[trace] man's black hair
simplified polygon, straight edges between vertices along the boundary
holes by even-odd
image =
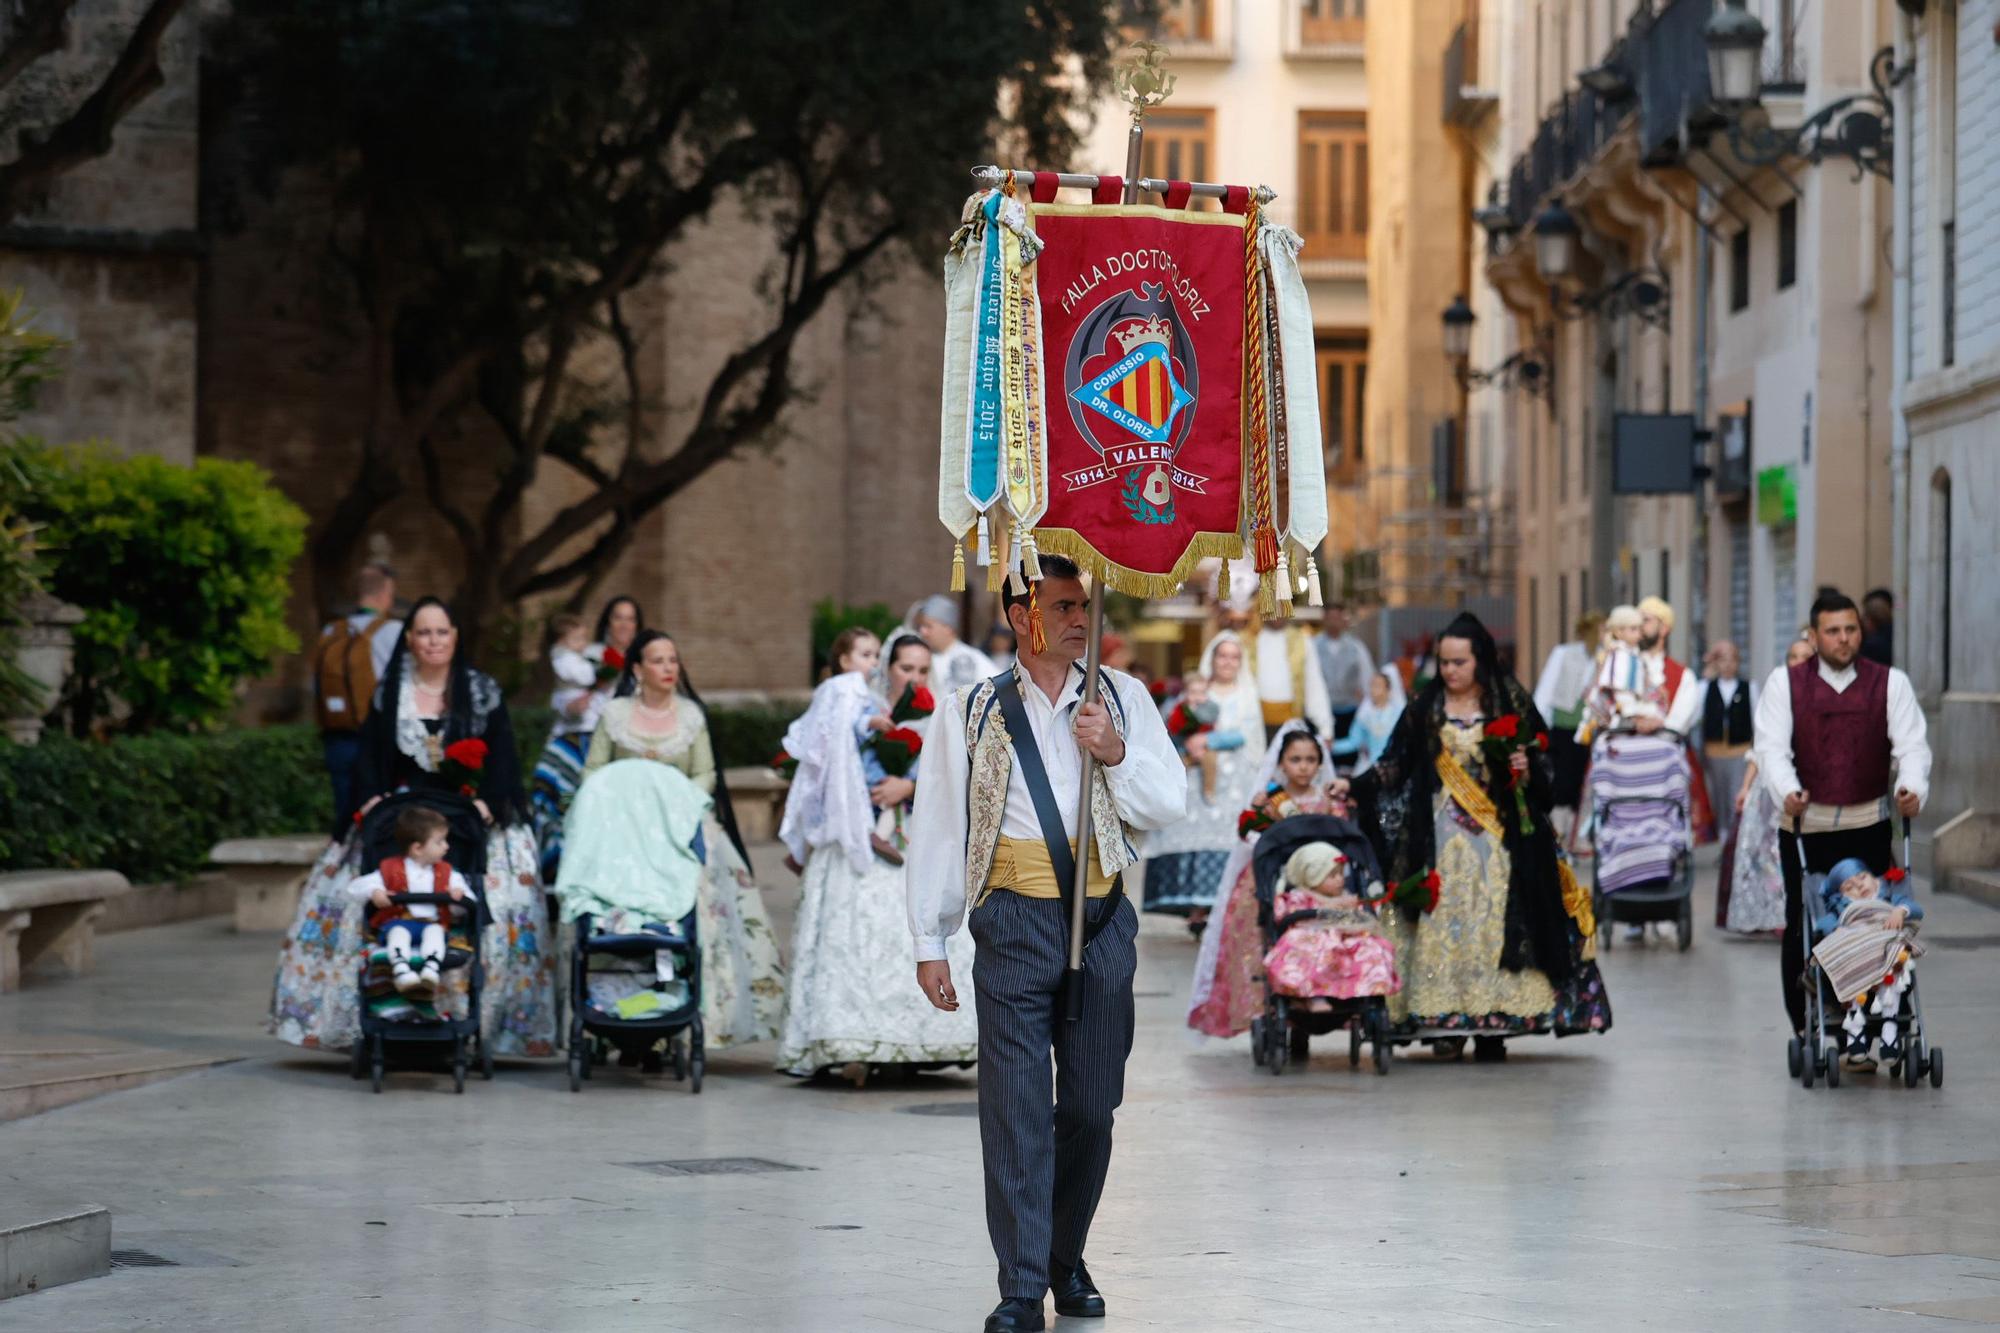
[[[1039,561],[1044,578],[1081,580],[1081,571],[1074,561],[1063,555],[1040,555]],[[1010,580],[1004,587],[1002,610],[1003,619],[1016,606],[1028,606],[1030,602],[1029,593],[1014,594]]]
[[[1889,603],[1893,609],[1895,601],[1894,594],[1887,588],[1878,587],[1870,590],[1864,595],[1863,602],[1870,602],[1880,600]]]
[[[1860,610],[1852,598],[1836,590],[1823,590],[1811,605],[1809,622],[1813,629],[1817,631],[1822,615],[1846,611],[1853,612],[1859,620]]]

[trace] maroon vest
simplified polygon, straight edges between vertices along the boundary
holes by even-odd
[[[1821,677],[1816,656],[1788,669],[1793,728],[1792,746],[1799,783],[1814,804],[1851,805],[1882,799],[1889,792],[1892,754],[1887,717],[1888,669],[1866,658],[1855,659],[1856,678],[1844,692],[1837,691]]]

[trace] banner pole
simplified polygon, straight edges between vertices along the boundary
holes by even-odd
[[[1064,1020],[1074,1022],[1081,1018],[1083,957],[1090,861],[1093,851],[1092,794],[1097,759],[1087,750],[1082,754],[1077,825],[1077,848],[1071,907],[1068,964],[1063,986]],[[1101,652],[1107,587],[1100,578],[1091,582],[1083,701],[1085,705],[1095,705],[1100,700]],[[1138,202],[1143,143],[1144,105],[1135,105],[1128,142],[1123,201],[1128,204]]]

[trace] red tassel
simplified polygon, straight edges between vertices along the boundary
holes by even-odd
[[[1255,565],[1260,573],[1276,570],[1278,559],[1278,542],[1274,528],[1267,525],[1257,527],[1254,533]]]
[[[1030,602],[1030,651],[1037,656],[1045,654],[1048,648],[1043,613],[1039,606],[1037,585],[1031,584],[1029,590]]]

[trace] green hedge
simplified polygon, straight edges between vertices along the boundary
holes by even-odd
[[[31,748],[0,741],[0,870],[51,867],[106,867],[120,871],[138,883],[181,879],[203,867],[212,845],[224,839],[326,830],[332,822],[331,794],[315,729],[301,724],[191,736],[155,735],[83,743],[52,732]],[[776,753],[796,708],[710,709],[710,719],[719,761],[725,767],[763,763]],[[524,780],[528,778],[554,718],[545,706],[513,709]]]
[[[304,725],[193,736],[156,735],[87,743],[49,732],[35,747],[0,744],[0,868],[109,867],[140,883],[183,878],[204,865],[210,848],[221,839],[329,829],[332,821],[331,795],[315,730]]]

